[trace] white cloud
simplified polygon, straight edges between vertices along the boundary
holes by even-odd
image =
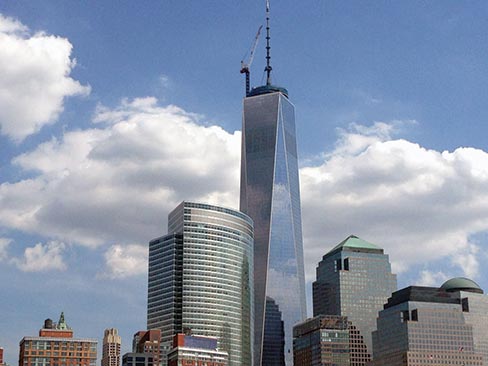
[[[67,132],[59,139],[53,139],[14,159],[14,164],[30,173],[31,178],[0,185],[0,226],[41,235],[58,240],[92,246],[117,243],[119,249],[134,243],[146,243],[154,237],[165,234],[167,214],[182,200],[195,200],[238,208],[241,132],[228,133],[218,126],[206,126],[204,118],[173,106],[160,106],[155,98],[141,98],[130,101],[125,99],[117,108],[98,107],[94,119],[96,128]],[[414,264],[426,264],[440,259],[448,264],[450,273],[462,271],[466,276],[476,277],[479,273],[476,251],[481,251],[481,245],[468,242],[470,236],[488,230],[488,153],[472,148],[459,148],[452,152],[430,150],[403,139],[393,139],[392,135],[401,127],[401,122],[377,123],[369,127],[353,125],[349,131],[341,130],[335,149],[321,155],[322,162],[317,166],[301,168],[301,186],[307,280],[313,279],[315,268],[322,255],[348,235],[354,234],[382,246],[389,255],[395,271],[404,273]]]
[[[122,278],[147,273],[147,268],[148,250],[147,246],[135,245],[128,245],[124,246],[120,245],[112,245],[106,252],[104,256],[107,268],[107,272],[103,273],[102,276],[107,276],[111,278]]]
[[[0,261],[7,259],[7,250],[9,245],[11,244],[12,240],[7,238],[0,238]]]
[[[420,276],[419,278],[414,285],[423,286],[440,287],[443,283],[451,277],[446,274],[442,271],[435,271],[437,272],[427,270],[423,270],[420,272]]]
[[[301,187],[308,277],[312,278],[315,264],[325,252],[348,235],[354,233],[385,248],[396,269],[405,270],[414,263],[426,263],[440,259],[445,259],[469,276],[478,275],[477,251],[479,246],[469,243],[468,239],[472,234],[488,231],[488,154],[482,150],[471,148],[459,148],[452,152],[431,150],[402,139],[391,139],[391,131],[387,125],[377,123],[370,129],[353,125],[351,131],[342,131],[336,148],[326,156],[319,166],[303,168],[301,172]]]
[[[26,136],[38,132],[43,125],[54,123],[63,109],[63,101],[65,97],[77,95],[85,95],[90,92],[90,88],[81,84],[69,76],[76,63],[75,59],[71,59],[72,46],[67,39],[47,34],[41,32],[33,34],[22,24],[17,20],[0,15],[0,79],[0,132],[18,142],[23,140]]]
[[[39,243],[32,247],[25,248],[24,254],[22,258],[15,258],[11,260],[20,270],[27,272],[40,272],[54,270],[59,270],[63,271],[67,268],[62,256],[63,252],[65,249],[65,244],[57,241],[51,241],[46,244]]]
[[[0,225],[55,238],[62,241],[73,242],[94,246],[109,243],[129,244],[136,242],[146,242],[154,237],[164,234],[167,214],[182,200],[194,200],[237,207],[238,201],[240,145],[240,132],[231,134],[216,126],[203,126],[198,123],[198,117],[175,106],[160,107],[154,98],[143,98],[130,101],[125,100],[119,107],[112,109],[100,106],[94,118],[99,128],[68,132],[60,139],[53,139],[38,146],[33,151],[21,155],[14,159],[14,164],[25,170],[34,172],[35,177],[14,183],[0,184]]]

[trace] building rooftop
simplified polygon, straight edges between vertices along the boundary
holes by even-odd
[[[477,283],[470,279],[463,277],[457,277],[449,280],[444,283],[440,288],[448,292],[464,291],[478,293],[483,293],[483,291]]]
[[[418,286],[409,286],[393,293],[384,306],[385,309],[392,307],[405,302],[424,302],[435,303],[456,304],[460,304],[460,299],[454,293],[450,293],[441,288]]]
[[[328,252],[326,255],[333,253],[337,251],[342,250],[360,251],[364,252],[383,253],[383,249],[376,245],[368,242],[354,235],[351,235],[348,237]]]
[[[264,86],[259,86],[251,89],[248,96],[249,97],[265,94],[273,93],[278,92],[282,93],[284,96],[288,97],[288,92],[285,88],[273,85],[262,85]]]

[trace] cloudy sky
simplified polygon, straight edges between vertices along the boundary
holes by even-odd
[[[239,66],[264,18],[264,2],[210,0],[203,2],[182,0],[97,2],[4,0],[0,4],[0,304],[3,316],[0,338],[8,363],[17,364],[18,342],[24,335],[35,335],[46,317],[57,318],[63,309],[76,335],[101,339],[105,328],[118,327],[123,337],[123,351],[129,351],[132,334],[145,327],[146,308],[147,240],[165,234],[167,213],[185,198],[238,208],[241,112],[244,83]],[[487,254],[488,226],[488,92],[488,4],[484,1],[411,1],[407,2],[311,0],[307,3],[285,0],[272,3],[272,50],[273,82],[286,87],[296,107],[307,283],[309,289],[317,262],[332,246],[353,233],[386,249],[402,287],[413,284],[436,285],[453,276],[468,276],[488,288]],[[264,43],[262,38],[252,66],[252,85],[263,83]]]

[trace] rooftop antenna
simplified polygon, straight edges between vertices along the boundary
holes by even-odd
[[[267,73],[266,85],[268,86],[271,85],[271,72],[272,68],[270,64],[270,30],[269,23],[270,13],[270,9],[269,0],[266,0],[266,48],[267,54],[266,56],[267,64],[265,68],[265,72]]]

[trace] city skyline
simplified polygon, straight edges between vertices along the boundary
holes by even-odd
[[[79,336],[102,338],[105,327],[117,327],[123,339],[122,353],[129,349],[132,332],[145,328],[147,241],[160,234],[170,208],[185,199],[238,208],[241,106],[245,86],[238,65],[263,19],[263,3],[195,4],[191,2],[83,6],[77,3],[7,1],[0,3],[0,46],[0,76],[0,270],[3,297],[2,311],[16,316],[6,321],[6,329],[14,329],[13,335],[0,334],[6,361],[14,365],[21,336],[35,332],[38,321],[65,310]],[[321,256],[342,238],[353,233],[384,247],[402,284],[439,284],[451,276],[466,275],[484,286],[488,274],[479,265],[486,256],[484,243],[488,226],[487,190],[486,95],[485,2],[410,4],[315,2],[308,7],[287,0],[272,5],[274,75],[279,85],[286,85],[297,108],[301,128],[297,135],[300,159],[306,272],[309,306],[312,274]],[[251,85],[260,85],[264,61],[264,46],[261,38],[251,72]],[[421,262],[416,248],[423,246]]]

